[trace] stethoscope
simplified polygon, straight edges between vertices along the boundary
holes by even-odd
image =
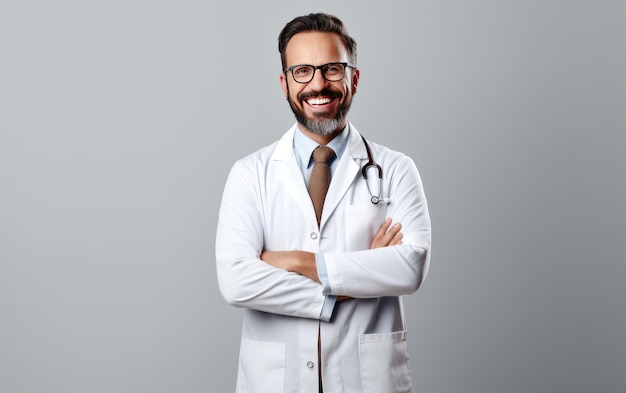
[[[363,141],[365,146],[368,158],[368,162],[363,166],[361,171],[367,187],[369,193],[371,197],[370,200],[372,204],[376,205],[380,203],[385,204],[391,203],[390,202],[389,198],[382,198],[380,197],[382,190],[382,182],[383,172],[382,168],[378,164],[374,162],[369,146],[365,138],[361,135]],[[372,192],[369,183],[367,179],[367,171],[372,168],[375,168],[377,172],[378,176],[378,194],[376,195]]]

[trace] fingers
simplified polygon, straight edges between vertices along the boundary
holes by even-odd
[[[400,231],[402,227],[400,223],[396,223],[392,225],[392,221],[391,218],[387,218],[380,227],[373,239],[371,245],[370,249],[376,248],[396,245],[401,244],[403,235]]]
[[[402,242],[403,234],[400,232],[398,232],[390,241],[388,245],[391,246],[395,245],[402,244]],[[401,225],[399,224],[398,224],[399,226]]]
[[[381,247],[383,246],[378,246],[388,229],[392,222],[391,218],[387,218],[382,224],[372,240],[372,246],[371,248]]]
[[[401,240],[402,239],[402,235],[400,231],[402,227],[403,226],[399,223],[395,223],[389,228],[383,237],[383,243],[387,246],[398,244]]]

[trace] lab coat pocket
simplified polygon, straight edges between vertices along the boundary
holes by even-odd
[[[359,205],[348,205],[346,211],[346,251],[356,251],[369,249],[374,236],[385,219],[386,209],[386,205],[380,204],[376,205],[372,204],[361,204]]]
[[[361,373],[361,379],[364,393],[410,393],[412,385],[410,371],[407,337],[406,331],[398,331],[389,333],[367,334],[360,335],[359,349]]]
[[[237,392],[246,393],[253,393],[282,392],[285,370],[285,345],[281,343],[264,342],[252,340],[244,338],[241,343],[238,383]]]

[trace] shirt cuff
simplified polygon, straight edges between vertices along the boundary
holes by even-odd
[[[332,315],[336,301],[336,296],[330,294],[330,287],[326,265],[324,257],[322,253],[315,254],[317,272],[323,289],[323,294],[326,295],[320,316],[320,320],[329,321]]]
[[[327,295],[325,298],[322,309],[319,319],[323,321],[327,322],[331,319],[336,301],[336,296],[334,295]]]
[[[331,290],[326,263],[323,253],[316,253],[315,255],[316,267],[319,279],[322,285],[323,290],[322,294],[326,295],[330,294]]]

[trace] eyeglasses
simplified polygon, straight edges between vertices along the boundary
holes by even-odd
[[[284,73],[291,72],[293,78],[295,82],[304,84],[305,83],[309,83],[314,77],[316,70],[320,69],[324,78],[328,81],[333,82],[342,80],[344,77],[346,67],[356,68],[345,62],[335,62],[317,66],[304,64],[294,65],[285,70]]]

